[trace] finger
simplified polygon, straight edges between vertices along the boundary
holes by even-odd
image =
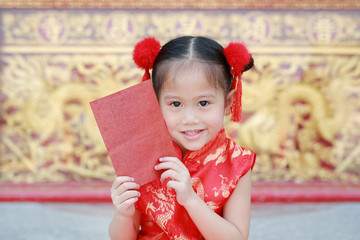
[[[178,158],[172,157],[164,157],[159,159],[160,162],[161,163],[156,166],[160,166],[155,168],[157,170],[171,168],[176,169],[180,169],[187,170],[187,169],[183,163]]]
[[[163,181],[168,178],[169,178],[176,181],[179,181],[183,178],[181,178],[181,174],[178,172],[172,169],[171,169],[164,171],[161,175],[160,180]]]
[[[178,158],[174,157],[163,157],[158,160],[161,162],[172,162],[176,163],[180,164],[178,163],[182,164],[182,163]]]
[[[140,192],[133,190],[129,190],[131,191],[127,191],[120,195],[119,196],[119,202],[124,202],[129,199],[132,198],[136,197],[140,197],[141,193],[140,195]]]
[[[112,188],[115,189],[119,187],[119,186],[125,182],[133,182],[134,180],[134,179],[128,176],[120,176],[118,177],[114,180],[114,181],[112,185]]]
[[[162,162],[155,166],[155,170],[174,169],[173,170],[181,171],[183,168],[177,164],[173,162]]]
[[[132,190],[138,190],[140,187],[137,183],[133,182],[124,182],[126,183],[122,183],[119,187],[115,189],[111,189],[111,193],[115,195],[120,195],[127,191]]]
[[[131,205],[138,201],[138,197],[134,197],[132,198],[125,200],[127,201],[122,202],[122,203],[121,205],[126,208],[130,207]]]
[[[119,195],[115,195],[114,198],[115,202],[117,202],[117,203],[121,204],[129,199],[139,197],[141,196],[140,192],[133,190],[129,190],[131,191],[127,191]]]
[[[133,182],[125,182],[119,186],[118,189],[120,189],[124,191],[134,189],[139,189],[140,187],[137,183]]]
[[[115,180],[112,186],[111,190],[115,190],[120,188],[124,191],[128,189],[138,189],[140,186],[131,179],[133,178],[131,178],[124,181],[124,179]]]
[[[171,180],[167,182],[167,186],[168,188],[176,190],[179,184],[179,182],[173,181]]]

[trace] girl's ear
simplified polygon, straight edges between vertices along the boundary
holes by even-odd
[[[226,96],[225,103],[225,108],[224,115],[228,115],[230,114],[230,110],[235,97],[236,89],[231,90]]]

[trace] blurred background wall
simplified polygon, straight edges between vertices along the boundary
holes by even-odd
[[[147,36],[155,36],[163,44],[175,37],[183,35],[204,35],[215,39],[225,46],[231,41],[242,41],[247,44],[254,57],[256,67],[243,75],[243,120],[240,125],[225,121],[228,134],[240,144],[257,152],[257,162],[253,176],[255,181],[289,181],[302,182],[311,180],[346,182],[359,182],[360,175],[360,3],[353,1],[251,1],[157,1],[39,1],[0,1],[0,45],[0,182],[49,182],[113,180],[115,176],[104,145],[89,106],[90,101],[140,82],[143,72],[136,67],[132,60],[132,50],[137,41]]]

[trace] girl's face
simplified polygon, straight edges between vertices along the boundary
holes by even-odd
[[[165,79],[159,95],[159,101],[162,112],[172,139],[176,142],[184,154],[188,151],[193,151],[201,149],[207,143],[214,138],[223,127],[224,115],[228,114],[233,98],[234,93],[230,93],[225,97],[223,91],[212,86],[206,78],[202,71],[191,71],[191,69],[182,74],[178,74],[175,79]]]

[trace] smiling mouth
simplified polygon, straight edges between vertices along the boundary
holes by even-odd
[[[200,133],[202,131],[200,130],[193,130],[191,131],[184,131],[183,133],[186,135],[190,136],[194,136]]]
[[[190,140],[195,140],[199,138],[202,134],[203,130],[186,130],[188,131],[184,131],[182,132],[187,139]]]

